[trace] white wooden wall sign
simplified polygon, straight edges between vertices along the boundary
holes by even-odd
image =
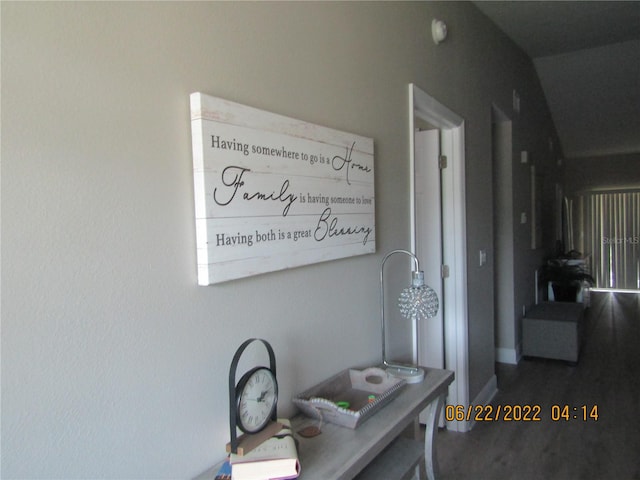
[[[319,126],[199,93],[192,93],[191,105],[198,281],[202,286],[258,274],[351,256],[375,252],[375,212],[373,139]]]

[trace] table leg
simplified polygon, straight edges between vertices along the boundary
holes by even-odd
[[[435,439],[435,435],[438,429],[440,413],[442,406],[444,402],[445,394],[442,394],[429,405],[426,410],[426,421],[425,440],[424,444],[425,448],[425,461],[426,473],[429,480],[436,480],[439,473],[437,454]]]

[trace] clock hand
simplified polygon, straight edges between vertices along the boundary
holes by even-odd
[[[255,398],[246,398],[247,401],[263,402],[266,396],[269,392],[271,390],[266,390],[268,391],[263,391],[259,397]]]
[[[270,391],[270,389],[267,390],[263,391],[262,392],[260,396],[257,400],[259,402],[265,401],[264,400],[266,396]]]

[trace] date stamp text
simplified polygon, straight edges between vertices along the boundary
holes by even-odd
[[[506,422],[539,422],[545,419],[550,419],[555,422],[582,421],[597,421],[599,416],[598,405],[583,405],[553,404],[550,408],[535,404],[493,405],[445,405],[445,421]]]

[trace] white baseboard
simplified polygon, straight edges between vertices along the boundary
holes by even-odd
[[[518,352],[516,349],[500,348],[496,348],[495,351],[496,362],[517,365],[519,360]]]
[[[478,405],[486,405],[490,404],[498,392],[497,385],[497,378],[495,374],[494,374],[485,385],[472,402],[471,405],[475,406]],[[468,425],[468,430],[471,430],[476,423],[473,418]]]
[[[497,385],[497,378],[494,373],[482,389],[474,399],[472,403],[474,405],[486,405],[491,402],[498,392]]]
[[[468,407],[470,409],[478,405],[483,405],[489,405],[498,392],[497,385],[497,378],[494,373],[488,381]],[[467,432],[471,430],[475,424],[475,420],[454,420],[443,422],[441,417],[440,427],[444,426],[451,431],[462,432]],[[454,404],[454,408],[463,408]],[[443,407],[443,411],[447,408],[445,403]],[[465,410],[466,413],[469,410]],[[466,404],[464,407],[467,408]]]

